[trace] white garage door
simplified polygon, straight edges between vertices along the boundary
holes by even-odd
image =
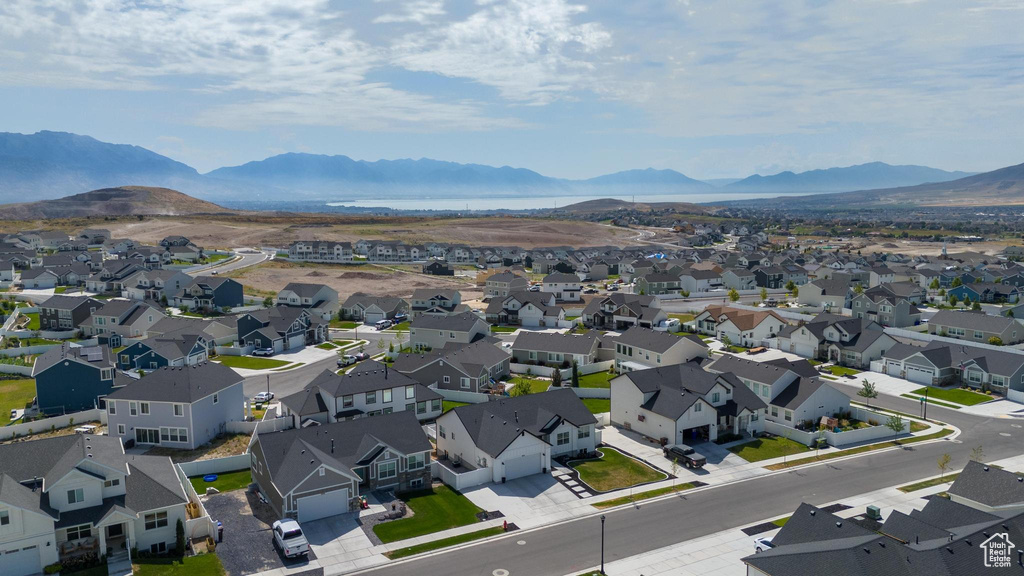
[[[385,320],[385,314],[381,312],[367,312],[364,317],[364,323],[372,325],[381,320]]]
[[[299,348],[305,345],[305,338],[304,334],[299,334],[293,336],[289,338],[289,342],[288,347],[290,349]]]
[[[931,384],[934,374],[934,370],[916,368],[911,366],[906,366],[906,379],[912,382],[924,384]]]
[[[791,347],[790,352],[798,355],[805,358],[813,358],[814,354],[814,346],[812,345],[793,343]]]
[[[34,546],[26,549],[8,551],[0,555],[0,564],[3,568],[2,573],[6,576],[24,576],[41,572],[38,549]]]
[[[900,374],[900,363],[897,361],[886,361],[886,372],[888,375],[897,376],[897,378]]]
[[[527,454],[529,455],[510,457],[505,460],[504,475],[505,479],[510,480],[542,472],[541,458],[541,454]]]
[[[304,497],[297,500],[298,521],[303,522],[311,521],[348,512],[349,508],[349,490],[345,488],[318,495]]]

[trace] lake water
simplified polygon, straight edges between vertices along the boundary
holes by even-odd
[[[492,196],[473,198],[457,198],[429,197],[388,199],[342,200],[326,203],[330,207],[387,208],[397,210],[512,210],[547,209],[562,207],[567,205],[596,199],[609,198],[647,203],[660,202],[678,202],[711,204],[718,202],[773,197],[784,195],[777,192],[755,193],[724,193],[625,195],[578,195],[531,197],[513,196]]]

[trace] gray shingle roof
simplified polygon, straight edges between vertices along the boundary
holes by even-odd
[[[794,378],[796,374],[784,366],[750,360],[729,354],[723,354],[708,366],[708,370],[716,372],[731,372],[740,378],[760,383],[771,384],[784,377]]]
[[[992,507],[997,507],[1015,505],[1024,505],[1024,475],[1009,472],[974,461],[970,461],[948,491],[949,494],[958,496]]]
[[[545,392],[458,407],[451,411],[454,417],[459,418],[477,447],[493,457],[498,457],[523,431],[540,437],[554,429],[563,419],[578,427],[597,423],[596,418],[571,389],[557,389]]]
[[[446,316],[425,315],[420,315],[411,322],[410,327],[420,329],[426,329],[443,330],[459,332],[467,332],[471,330],[477,322],[485,323],[482,319],[473,312],[463,312]]]
[[[148,373],[142,378],[111,393],[108,398],[120,400],[135,400],[159,402],[191,403],[243,381],[243,377],[230,368],[219,363],[207,362],[197,365],[173,367],[164,367]]]
[[[1016,325],[1016,319],[986,314],[982,312],[974,312],[947,310],[940,310],[931,318],[930,323],[936,326],[951,326],[965,329],[1000,333],[1009,328]]]
[[[617,343],[658,353],[664,353],[684,339],[687,339],[700,346],[706,348],[706,344],[697,336],[690,334],[679,336],[651,329],[634,326],[625,331],[616,339]]]
[[[568,354],[583,355],[589,354],[595,350],[600,337],[595,331],[580,335],[526,331],[520,331],[512,345],[512,350],[529,350]]]

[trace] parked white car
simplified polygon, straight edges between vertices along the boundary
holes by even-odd
[[[274,348],[270,347],[266,348],[258,348],[253,350],[252,355],[255,356],[272,356],[275,352]]]
[[[759,553],[763,551],[769,550],[775,547],[770,538],[764,537],[754,538],[755,553]]]
[[[299,525],[295,520],[286,519],[275,521],[272,526],[274,541],[274,545],[283,553],[285,557],[294,557],[308,554],[309,549],[308,542],[303,533]]]
[[[264,392],[257,393],[254,397],[254,401],[257,403],[264,403],[269,401],[274,398],[274,392]]]

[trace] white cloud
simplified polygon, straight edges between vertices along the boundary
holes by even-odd
[[[393,23],[407,23],[411,22],[421,24],[425,24],[437,17],[442,16],[446,13],[444,8],[445,0],[413,0],[403,4],[401,12],[387,13],[374,18],[373,22],[378,24]]]

